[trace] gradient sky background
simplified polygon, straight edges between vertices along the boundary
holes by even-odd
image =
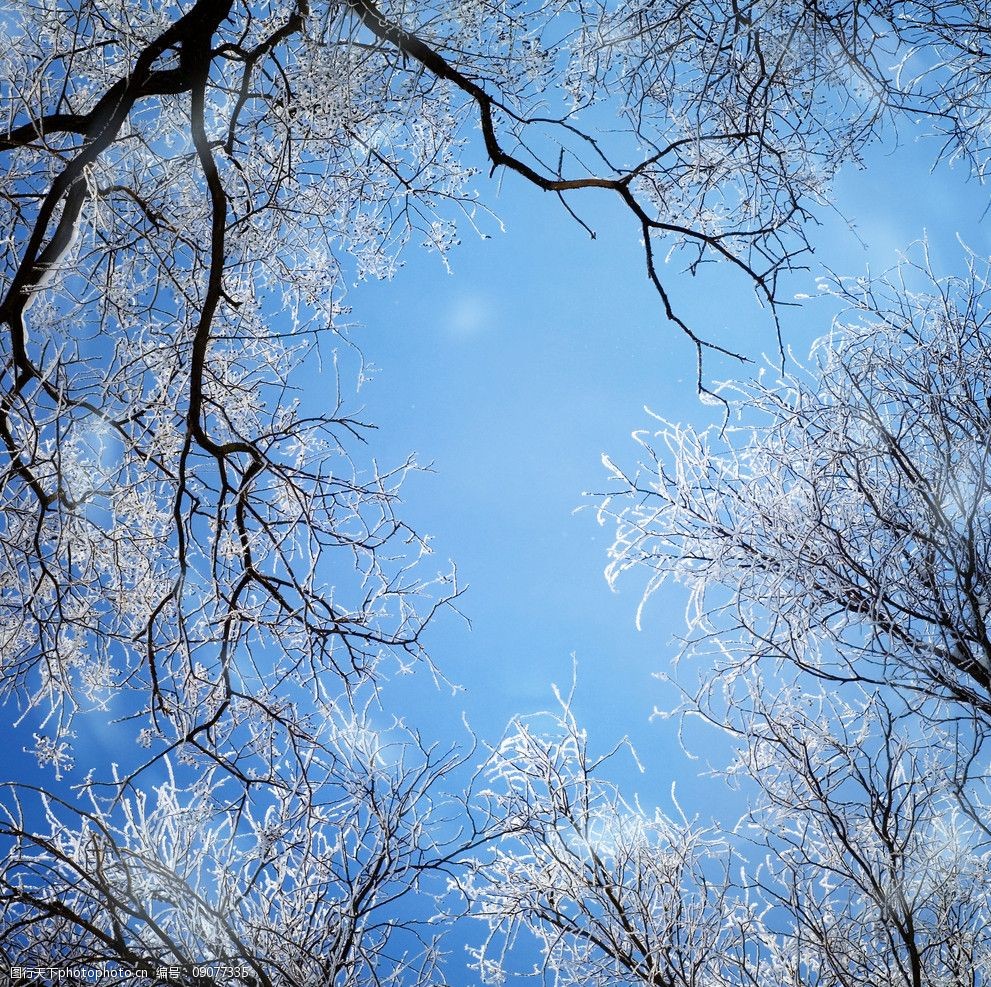
[[[628,794],[671,811],[670,788],[675,781],[685,810],[732,820],[739,811],[718,781],[699,777],[705,761],[688,761],[678,749],[675,723],[650,719],[653,708],[673,705],[673,694],[651,674],[668,666],[683,626],[684,591],[669,586],[648,605],[641,633],[633,625],[642,583],[634,573],[613,594],[601,575],[613,531],[595,524],[595,499],[582,496],[605,485],[602,453],[632,468],[638,455],[630,431],[651,426],[645,405],[668,419],[701,425],[720,421],[721,413],[697,400],[694,349],[665,318],[646,279],[638,231],[619,203],[598,192],[572,198],[571,204],[599,235],[591,241],[555,200],[512,177],[479,177],[482,197],[506,225],[504,234],[490,221],[486,241],[464,230],[448,274],[438,257],[412,247],[393,281],[360,284],[350,291],[355,340],[376,372],[359,394],[365,419],[379,425],[369,448],[383,466],[399,463],[412,451],[434,471],[409,477],[400,514],[420,532],[432,535],[438,571],[453,559],[468,590],[460,604],[472,627],[452,614],[441,615],[427,641],[436,663],[465,690],[454,697],[422,674],[385,685],[384,704],[432,737],[463,740],[462,709],[479,737],[495,742],[511,716],[551,706],[551,683],[568,686],[574,654],[578,664],[577,712],[596,748],[606,749],[626,733],[634,741],[646,771],[641,775],[630,761],[616,761],[616,777]],[[835,204],[856,226],[867,247],[834,215],[811,234],[818,248],[810,270],[786,281],[783,294],[812,293],[824,267],[852,275],[891,268],[900,249],[927,233],[936,270],[947,274],[964,270],[957,233],[979,254],[991,254],[987,229],[980,225],[988,191],[965,179],[965,168],[929,167],[938,145],[905,135],[900,145],[874,148],[863,170],[845,169],[835,186]],[[772,323],[743,278],[723,265],[711,265],[695,280],[680,272],[677,257],[666,267],[666,282],[677,310],[703,335],[759,358],[777,352]],[[811,341],[828,330],[832,310],[820,299],[784,314],[784,340],[803,358]],[[5,724],[6,774],[25,776],[33,761],[19,752],[32,744],[30,720],[12,734]],[[87,756],[112,758],[111,741],[84,732],[79,739],[79,776]],[[706,376],[717,379],[754,370],[711,357]],[[721,757],[716,737],[698,734],[698,749]],[[305,385],[317,401],[327,384],[315,377]]]

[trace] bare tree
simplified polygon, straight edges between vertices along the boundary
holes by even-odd
[[[986,6],[978,2],[953,3],[946,0],[898,0],[894,2],[852,0],[845,3],[813,3],[808,9],[821,30],[844,54],[861,83],[870,88],[879,103],[901,115],[906,113],[909,126],[916,131],[924,123],[922,133],[939,141],[938,155],[952,161],[961,160],[983,181],[988,167],[989,80],[987,38],[991,23]]]
[[[571,696],[560,697],[558,710],[516,720],[487,765],[495,816],[513,824],[508,836],[487,855],[475,859],[464,889],[476,917],[486,923],[489,935],[475,953],[475,966],[484,982],[501,983],[515,960],[514,947],[529,959],[528,944],[537,942],[546,980],[561,985],[645,984],[654,987],[694,987],[747,984],[761,958],[749,956],[764,934],[755,905],[733,880],[734,856],[726,842],[712,829],[682,814],[673,818],[656,809],[651,812],[621,795],[605,774],[610,761],[627,743],[596,756],[571,709]]]
[[[457,775],[465,756],[428,745],[400,723],[379,723],[370,713],[324,707],[320,747],[308,750],[291,784],[257,784],[245,792],[220,767],[206,772],[166,761],[162,782],[149,791],[118,777],[116,786],[89,785],[74,803],[33,785],[6,786],[1,834],[6,857],[0,873],[0,956],[25,978],[77,976],[103,968],[127,971],[136,983],[242,984],[254,987],[442,983],[440,936],[430,925],[434,895],[444,892],[446,874],[464,854],[477,850],[498,831],[472,825],[473,813],[458,793]]]
[[[986,715],[991,712],[989,614],[991,531],[988,444],[991,352],[987,321],[987,268],[974,260],[967,276],[937,279],[925,260],[901,266],[890,279],[838,281],[832,288],[850,310],[815,348],[808,372],[797,367],[774,382],[727,388],[738,425],[701,432],[665,423],[656,435],[641,434],[646,469],[636,477],[612,467],[623,497],[608,575],[614,581],[629,567],[648,569],[647,597],[670,575],[691,587],[689,650],[709,650],[726,676],[735,677],[756,664],[786,662],[826,679],[896,686],[919,695],[953,699]]]
[[[566,699],[558,710],[515,722],[489,764],[495,809],[519,828],[472,864],[464,890],[489,934],[475,954],[475,965],[484,982],[500,983],[538,945],[544,981],[555,984],[642,984],[654,987],[870,987],[879,983],[909,987],[983,987],[991,976],[991,844],[986,820],[991,790],[986,769],[986,735],[960,720],[947,729],[945,716],[877,690],[850,695],[750,677],[747,699],[735,709],[745,727],[737,758],[721,774],[751,805],[730,832],[684,815],[673,818],[624,798],[604,774],[619,748],[595,757]]]
[[[934,276],[923,244],[889,276],[824,282],[845,308],[830,333],[815,345],[809,365],[763,373],[755,383],[724,386],[732,418],[703,431],[668,423],[638,435],[644,454],[639,474],[629,474],[606,459],[617,491],[603,503],[601,518],[617,525],[607,576],[613,581],[647,572],[642,608],[669,578],[684,583],[689,595],[682,659],[697,662],[698,681],[672,676],[684,692],[680,715],[700,718],[738,738],[739,755],[723,774],[752,804],[734,832],[737,852],[748,861],[744,883],[761,917],[760,974],[738,982],[849,987],[885,983],[918,987],[987,984],[989,877],[987,742],[991,727],[988,671],[989,431],[988,267],[972,255],[964,277]]]
[[[767,903],[767,973],[772,984],[848,987],[881,983],[911,987],[988,983],[991,848],[983,820],[966,809],[967,799],[986,805],[990,791],[987,773],[976,768],[986,762],[985,736],[962,720],[949,729],[936,724],[945,718],[934,710],[922,710],[889,691],[852,690],[845,698],[830,687],[815,693],[797,682],[774,689],[754,678],[746,710],[747,738],[734,774],[748,778],[758,787],[754,807],[737,831],[752,840],[759,853],[751,893]],[[967,761],[966,779],[959,769]]]

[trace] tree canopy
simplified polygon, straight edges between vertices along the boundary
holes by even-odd
[[[834,175],[875,141],[923,125],[936,158],[959,160],[980,181],[987,165],[989,11],[975,2],[454,3],[39,0],[0,9],[4,245],[0,268],[0,691],[9,720],[32,724],[41,775],[0,789],[0,957],[12,971],[111,969],[142,983],[277,985],[425,984],[508,977],[518,947],[558,984],[979,986],[988,982],[988,788],[982,769],[990,707],[987,268],[975,257],[959,278],[904,268],[902,280],[838,280],[833,289],[849,310],[803,368],[788,361],[775,383],[750,379],[737,343],[687,319],[677,295],[716,262],[753,287],[780,342],[790,274],[808,263]],[[442,680],[427,645],[432,618],[461,602],[456,572],[432,568],[426,540],[399,515],[399,489],[415,460],[378,466],[371,429],[351,402],[355,383],[330,355],[334,342],[347,347],[348,285],[391,276],[410,245],[447,256],[462,235],[484,235],[493,180],[541,189],[590,236],[581,203],[608,195],[640,244],[659,319],[692,341],[698,392],[723,402],[730,418],[718,432],[663,424],[638,473],[613,466],[608,514],[619,524],[608,576],[647,569],[647,595],[670,574],[690,585],[689,653],[707,658],[681,709],[735,734],[740,747],[727,776],[753,794],[747,815],[731,833],[679,812],[647,811],[608,778],[565,697],[549,715],[514,718],[502,741],[458,751],[434,743],[378,690],[385,676],[421,667]],[[73,727],[84,717],[125,725],[133,739],[117,767],[85,763],[71,785]],[[470,953],[471,974],[444,967],[443,931],[475,918],[485,931]],[[710,383],[706,355],[739,359],[733,390]],[[330,386],[318,401],[306,386],[319,374]]]

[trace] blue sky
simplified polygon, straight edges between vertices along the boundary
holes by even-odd
[[[684,591],[673,585],[651,600],[641,633],[633,625],[641,585],[634,574],[611,593],[602,575],[612,531],[596,525],[593,500],[581,494],[604,487],[602,452],[631,467],[637,455],[630,431],[651,426],[644,405],[671,420],[702,425],[720,420],[720,411],[701,405],[694,390],[694,349],[661,314],[658,300],[646,280],[637,232],[619,204],[597,193],[571,201],[598,236],[591,241],[555,200],[508,176],[493,201],[496,182],[481,182],[482,194],[507,227],[484,241],[465,233],[447,274],[437,257],[411,249],[393,282],[358,285],[350,294],[359,345],[378,372],[361,394],[368,418],[380,426],[373,449],[385,464],[413,451],[435,471],[409,478],[403,515],[420,531],[432,534],[439,565],[452,558],[469,589],[461,602],[472,628],[448,615],[435,624],[431,650],[441,667],[467,691],[453,700],[426,681],[404,686],[400,698],[412,722],[454,725],[463,706],[479,735],[493,739],[512,715],[546,708],[553,700],[549,684],[570,680],[573,654],[580,668],[576,707],[594,742],[605,748],[625,733],[632,737],[647,771],[622,779],[644,799],[670,808],[667,793],[675,780],[687,806],[731,818],[736,810],[717,781],[698,778],[704,762],[690,762],[678,751],[675,723],[649,719],[653,708],[671,706],[674,696],[651,673],[667,668],[683,625]],[[835,205],[855,225],[862,244],[837,215],[824,217],[808,272],[798,272],[786,283],[784,295],[815,292],[815,278],[826,268],[850,276],[890,268],[901,250],[925,234],[938,272],[962,271],[964,255],[956,234],[979,254],[991,254],[987,231],[978,224],[988,195],[960,166],[931,168],[936,144],[907,135],[896,146],[874,147],[863,169],[845,168],[835,186]],[[666,281],[676,306],[698,332],[758,359],[778,348],[771,321],[744,280],[724,267],[711,266],[695,280],[680,272],[676,258],[666,267]],[[803,358],[811,341],[828,330],[833,309],[819,299],[784,313],[784,342]],[[754,370],[709,357],[708,376],[717,379]],[[722,757],[716,737],[699,736],[698,749]]]

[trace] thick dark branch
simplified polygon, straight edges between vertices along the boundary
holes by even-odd
[[[112,86],[85,118],[84,144],[53,182],[39,209],[32,232],[6,296],[0,304],[0,320],[10,326],[13,358],[18,371],[19,387],[38,374],[27,357],[23,315],[33,293],[72,240],[85,199],[84,172],[117,138],[135,103],[144,96],[156,93],[177,93],[193,87],[194,75],[181,63],[178,69],[154,72],[154,62],[170,49],[203,36],[210,37],[230,12],[234,0],[201,0],[190,11],[167,29],[140,54],[130,72]],[[46,245],[45,239],[58,208],[62,210],[55,231]],[[72,116],[73,128],[81,124],[80,118]],[[31,130],[41,125],[29,124]]]

